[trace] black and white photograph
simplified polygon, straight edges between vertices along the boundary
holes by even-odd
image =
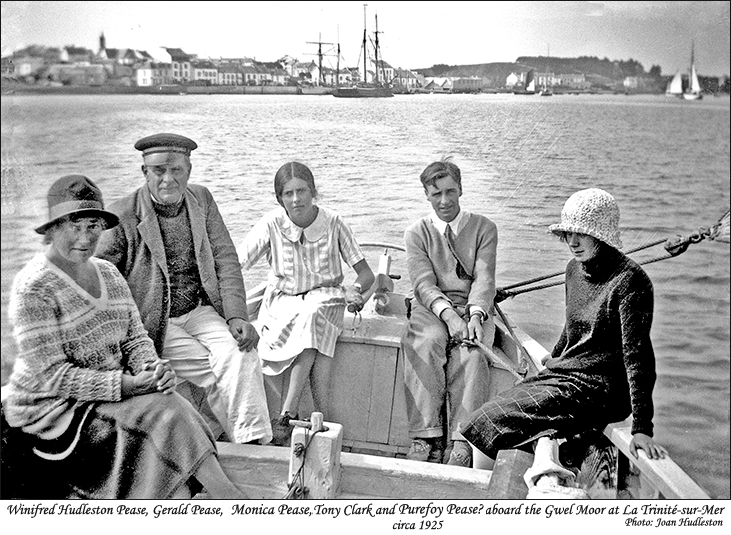
[[[556,532],[573,528],[702,527],[716,531],[731,523],[731,244],[731,3],[724,1],[601,2],[2,1],[2,226],[0,519],[14,529],[165,528],[191,533],[213,529],[341,530],[458,532],[487,526]]]

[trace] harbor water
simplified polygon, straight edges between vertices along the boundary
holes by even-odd
[[[239,242],[262,214],[276,206],[272,180],[279,165],[295,159],[311,167],[319,190],[319,203],[341,213],[360,241],[402,243],[405,226],[430,211],[418,177],[427,164],[448,155],[461,167],[463,180],[462,208],[491,217],[499,229],[497,283],[499,287],[562,270],[570,257],[564,245],[547,232],[547,226],[558,221],[564,201],[579,188],[600,187],[612,193],[619,203],[625,250],[713,225],[729,207],[730,146],[730,109],[728,96],[691,102],[657,96],[623,96],[405,95],[387,99],[338,99],[331,96],[181,95],[4,95],[2,101],[2,384],[6,384],[16,352],[7,318],[7,301],[13,277],[32,255],[41,250],[40,237],[31,230],[46,219],[45,194],[52,181],[65,174],[82,173],[98,182],[108,203],[131,192],[143,183],[140,154],[132,147],[136,139],[157,132],[176,132],[197,140],[191,180],[211,189],[234,241]],[[659,378],[655,389],[655,438],[668,448],[674,460],[714,498],[729,499],[729,321],[730,315],[729,244],[704,240],[675,258],[645,265],[655,287],[655,316],[652,334]],[[550,350],[563,325],[564,295],[561,285],[519,295],[500,304],[511,319]],[[408,286],[401,252],[394,252],[392,272],[403,276],[397,285]],[[244,276],[249,288],[262,280],[265,269],[263,265]],[[662,245],[632,256],[641,261],[665,254]],[[369,252],[374,269],[383,249]]]

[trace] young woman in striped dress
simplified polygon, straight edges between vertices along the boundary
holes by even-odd
[[[267,214],[253,227],[237,250],[243,269],[247,270],[265,255],[270,265],[268,281],[256,324],[260,334],[258,349],[265,375],[278,375],[291,367],[289,387],[285,395],[280,416],[272,421],[274,444],[286,444],[290,434],[289,420],[297,417],[298,406],[304,388],[309,380],[316,410],[328,415],[330,369],[337,339],[342,331],[346,306],[363,307],[362,294],[374,283],[374,276],[350,228],[336,212],[314,204],[317,193],[313,175],[308,167],[298,162],[288,162],[277,171],[274,181],[275,194],[280,206]],[[357,277],[351,285],[345,286],[341,259],[356,271]]]

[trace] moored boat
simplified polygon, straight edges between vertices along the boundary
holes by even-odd
[[[373,243],[362,246],[383,248],[377,276],[361,314],[346,317],[346,326],[338,341],[332,371],[332,423],[324,423],[342,434],[338,438],[322,435],[327,447],[317,443],[317,454],[307,458],[306,453],[315,436],[309,422],[300,422],[305,430],[295,430],[290,448],[219,443],[221,462],[225,472],[252,498],[288,498],[299,497],[357,499],[524,499],[528,491],[522,476],[532,463],[532,455],[518,450],[501,450],[492,469],[481,469],[478,454],[474,469],[406,460],[410,442],[407,429],[400,337],[406,318],[405,294],[395,292],[390,271],[391,251],[404,251],[398,244]],[[587,445],[576,481],[589,498],[708,499],[707,493],[670,458],[650,461],[642,452],[636,460],[629,452],[631,420],[608,425],[599,439]],[[549,352],[510,320],[498,308],[495,342],[485,353],[492,365],[490,397],[512,386],[523,377],[537,373]],[[286,373],[265,379],[270,415],[278,416],[288,379]],[[264,287],[263,283],[250,295],[250,315],[255,319]],[[313,410],[310,393],[305,392],[301,414]]]
[[[691,61],[689,75],[689,86],[682,95],[685,100],[700,100],[702,97],[702,93],[695,65],[694,54],[694,42],[691,49]]]
[[[368,65],[369,49],[367,45],[367,29],[365,12],[366,8],[366,4],[364,4],[364,27],[363,38],[361,46],[361,53],[363,57],[363,71],[362,82],[349,87],[336,87],[333,92],[333,96],[341,98],[382,98],[393,97],[393,92],[384,79],[383,75],[378,73],[382,70],[383,60],[379,59],[380,51],[378,24],[377,14],[375,20],[375,35],[373,51],[374,57],[374,69],[372,81],[368,82]]]
[[[666,96],[678,97],[678,98],[682,97],[683,92],[682,85],[682,77],[680,72],[678,71],[669,83],[666,89]]]
[[[525,81],[521,88],[514,90],[512,94],[521,95],[536,95],[536,83],[534,77],[534,71],[535,70],[531,69],[527,72]]]

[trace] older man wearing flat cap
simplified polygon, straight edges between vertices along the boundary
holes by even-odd
[[[230,439],[236,443],[257,442],[266,443],[272,438],[260,361],[256,350],[258,335],[248,320],[245,289],[235,248],[212,195],[206,187],[188,183],[192,167],[189,154],[198,146],[193,140],[180,135],[163,133],[141,138],[134,147],[142,153],[145,185],[108,207],[120,217],[120,225],[104,233],[96,254],[114,263],[127,280],[142,317],[143,322],[161,357],[169,360],[177,375],[206,390],[210,408]]]

